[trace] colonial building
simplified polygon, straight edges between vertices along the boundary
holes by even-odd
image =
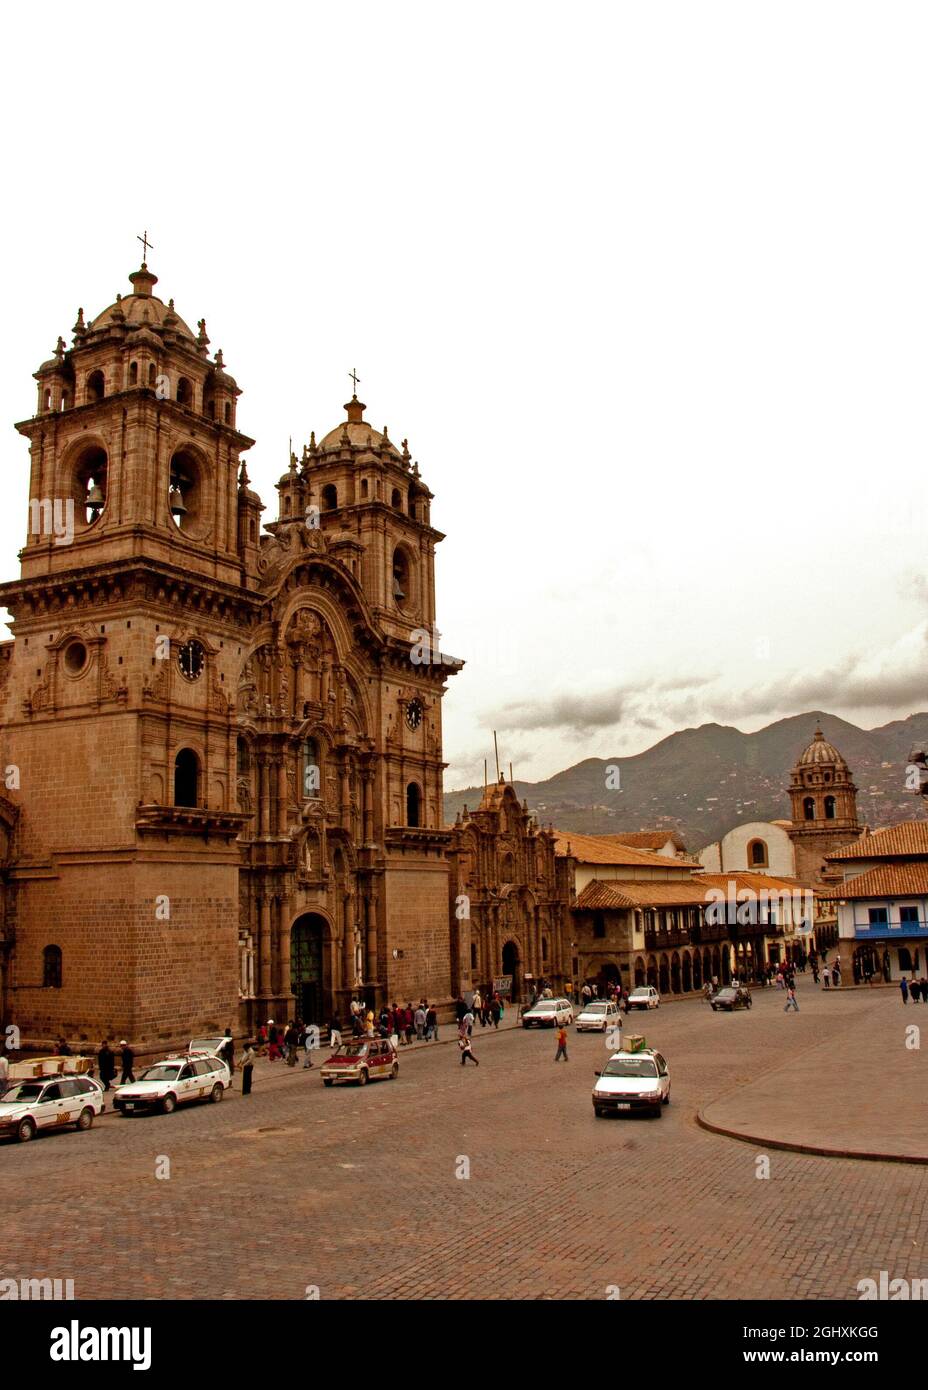
[[[889,980],[928,974],[928,821],[910,821],[870,833],[828,854],[828,861],[840,879],[822,893],[836,905],[839,925],[839,950],[845,979],[856,983],[873,978]]]
[[[352,396],[343,422],[295,456],[278,484],[278,517],[262,532],[262,501],[251,488],[241,456],[253,443],[237,426],[239,389],[199,321],[196,331],[154,293],[157,277],[144,265],[130,277],[131,290],[91,320],[79,311],[70,348],[62,340],[38,371],[36,414],[16,427],[30,441],[30,510],[19,579],[1,586],[14,637],[0,649],[4,796],[0,801],[0,847],[4,852],[2,1011],[28,1038],[126,1036],[143,1049],[204,1031],[298,1013],[323,1023],[357,988],[369,996],[449,998],[452,990],[447,827],[443,827],[441,703],[447,677],[462,665],[435,650],[434,528],[430,492],[408,450],[365,422],[364,405]]]

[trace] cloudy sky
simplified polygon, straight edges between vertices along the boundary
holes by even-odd
[[[384,3],[132,7],[99,0],[92,13],[70,3],[7,9],[1,90],[6,198],[0,413],[6,423],[0,573],[12,578],[27,519],[28,450],[11,425],[34,412],[34,370],[83,309],[91,317],[125,291],[147,227],[159,292],[191,323],[201,317],[243,389],[239,425],[257,440],[248,471],[267,501],[295,443],[338,423],[356,365],[370,422],[409,444],[437,500],[441,645],[468,662],[445,699],[447,787],[479,779],[494,727],[518,777],[544,777],[584,757],[636,753],[675,728],[715,719],[752,730],[781,715],[820,706],[869,726],[928,706],[925,443],[928,301],[926,9],[913,3],[769,3]]]

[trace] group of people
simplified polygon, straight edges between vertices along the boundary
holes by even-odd
[[[928,1004],[928,978],[923,976],[920,980],[913,976],[911,980],[907,980],[904,976],[899,983],[903,1004],[907,1004],[909,996],[913,1003],[923,1002]]]

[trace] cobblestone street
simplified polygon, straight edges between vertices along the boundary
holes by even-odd
[[[461,1066],[453,1042],[402,1052],[397,1082],[327,1090],[314,1072],[261,1063],[249,1101],[234,1090],[222,1104],[127,1120],[108,1112],[88,1134],[56,1133],[0,1150],[4,1217],[0,1275],[73,1278],[76,1298],[304,1298],[309,1285],[324,1298],[605,1298],[608,1286],[619,1286],[622,1298],[856,1298],[857,1281],[886,1269],[895,1277],[924,1277],[928,1167],[820,1157],[770,1149],[770,1179],[756,1177],[758,1148],[700,1129],[695,1112],[737,1088],[783,1068],[782,1109],[789,1114],[793,1095],[811,1088],[826,1111],[842,1078],[832,1060],[820,1067],[815,1050],[833,1060],[837,1043],[849,1066],[855,1050],[885,1047],[887,1086],[898,1085],[900,1105],[924,1104],[924,1062],[904,1045],[904,1026],[922,1019],[890,990],[822,995],[800,976],[801,1013],[784,1015],[779,991],[756,991],[752,1011],[715,1015],[700,1001],[679,1002],[625,1021],[666,1054],[672,1071],[672,1102],[661,1118],[594,1119],[590,1097],[594,1070],[608,1054],[602,1036],[569,1034],[570,1063],[555,1065],[552,1033],[512,1031],[474,1036],[479,1068]],[[159,1157],[170,1159],[170,1179],[155,1178]],[[856,1099],[866,1126],[868,1095]],[[458,1178],[465,1157],[471,1176]]]

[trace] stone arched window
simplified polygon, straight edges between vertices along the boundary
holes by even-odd
[[[87,380],[86,387],[86,394],[89,402],[97,402],[103,400],[105,393],[105,382],[104,373],[100,370],[96,370],[90,374]]]
[[[814,798],[810,797],[805,797],[803,803],[803,811],[804,819],[808,821],[815,819],[815,805]]]
[[[47,945],[43,951],[43,988],[62,989],[62,949],[56,945]]]
[[[196,807],[199,803],[199,783],[200,771],[199,760],[195,751],[189,748],[183,748],[176,754],[174,770],[174,807]]]
[[[318,741],[313,738],[305,738],[302,743],[301,756],[301,781],[302,795],[303,799],[319,797],[322,783],[322,775]]]
[[[835,819],[836,815],[836,801],[834,796],[828,794],[824,801],[824,811],[826,819]]]
[[[135,387],[138,383],[138,363],[134,361],[130,364],[129,375],[129,383],[130,387]]]
[[[328,511],[336,509],[338,505],[338,495],[336,485],[329,483],[324,486],[321,491],[321,510]]]
[[[179,377],[177,385],[176,398],[178,403],[189,407],[192,403],[193,397],[193,390],[190,380],[184,377]]]
[[[406,824],[410,827],[419,827],[421,823],[421,791],[417,783],[411,781],[406,788]]]

